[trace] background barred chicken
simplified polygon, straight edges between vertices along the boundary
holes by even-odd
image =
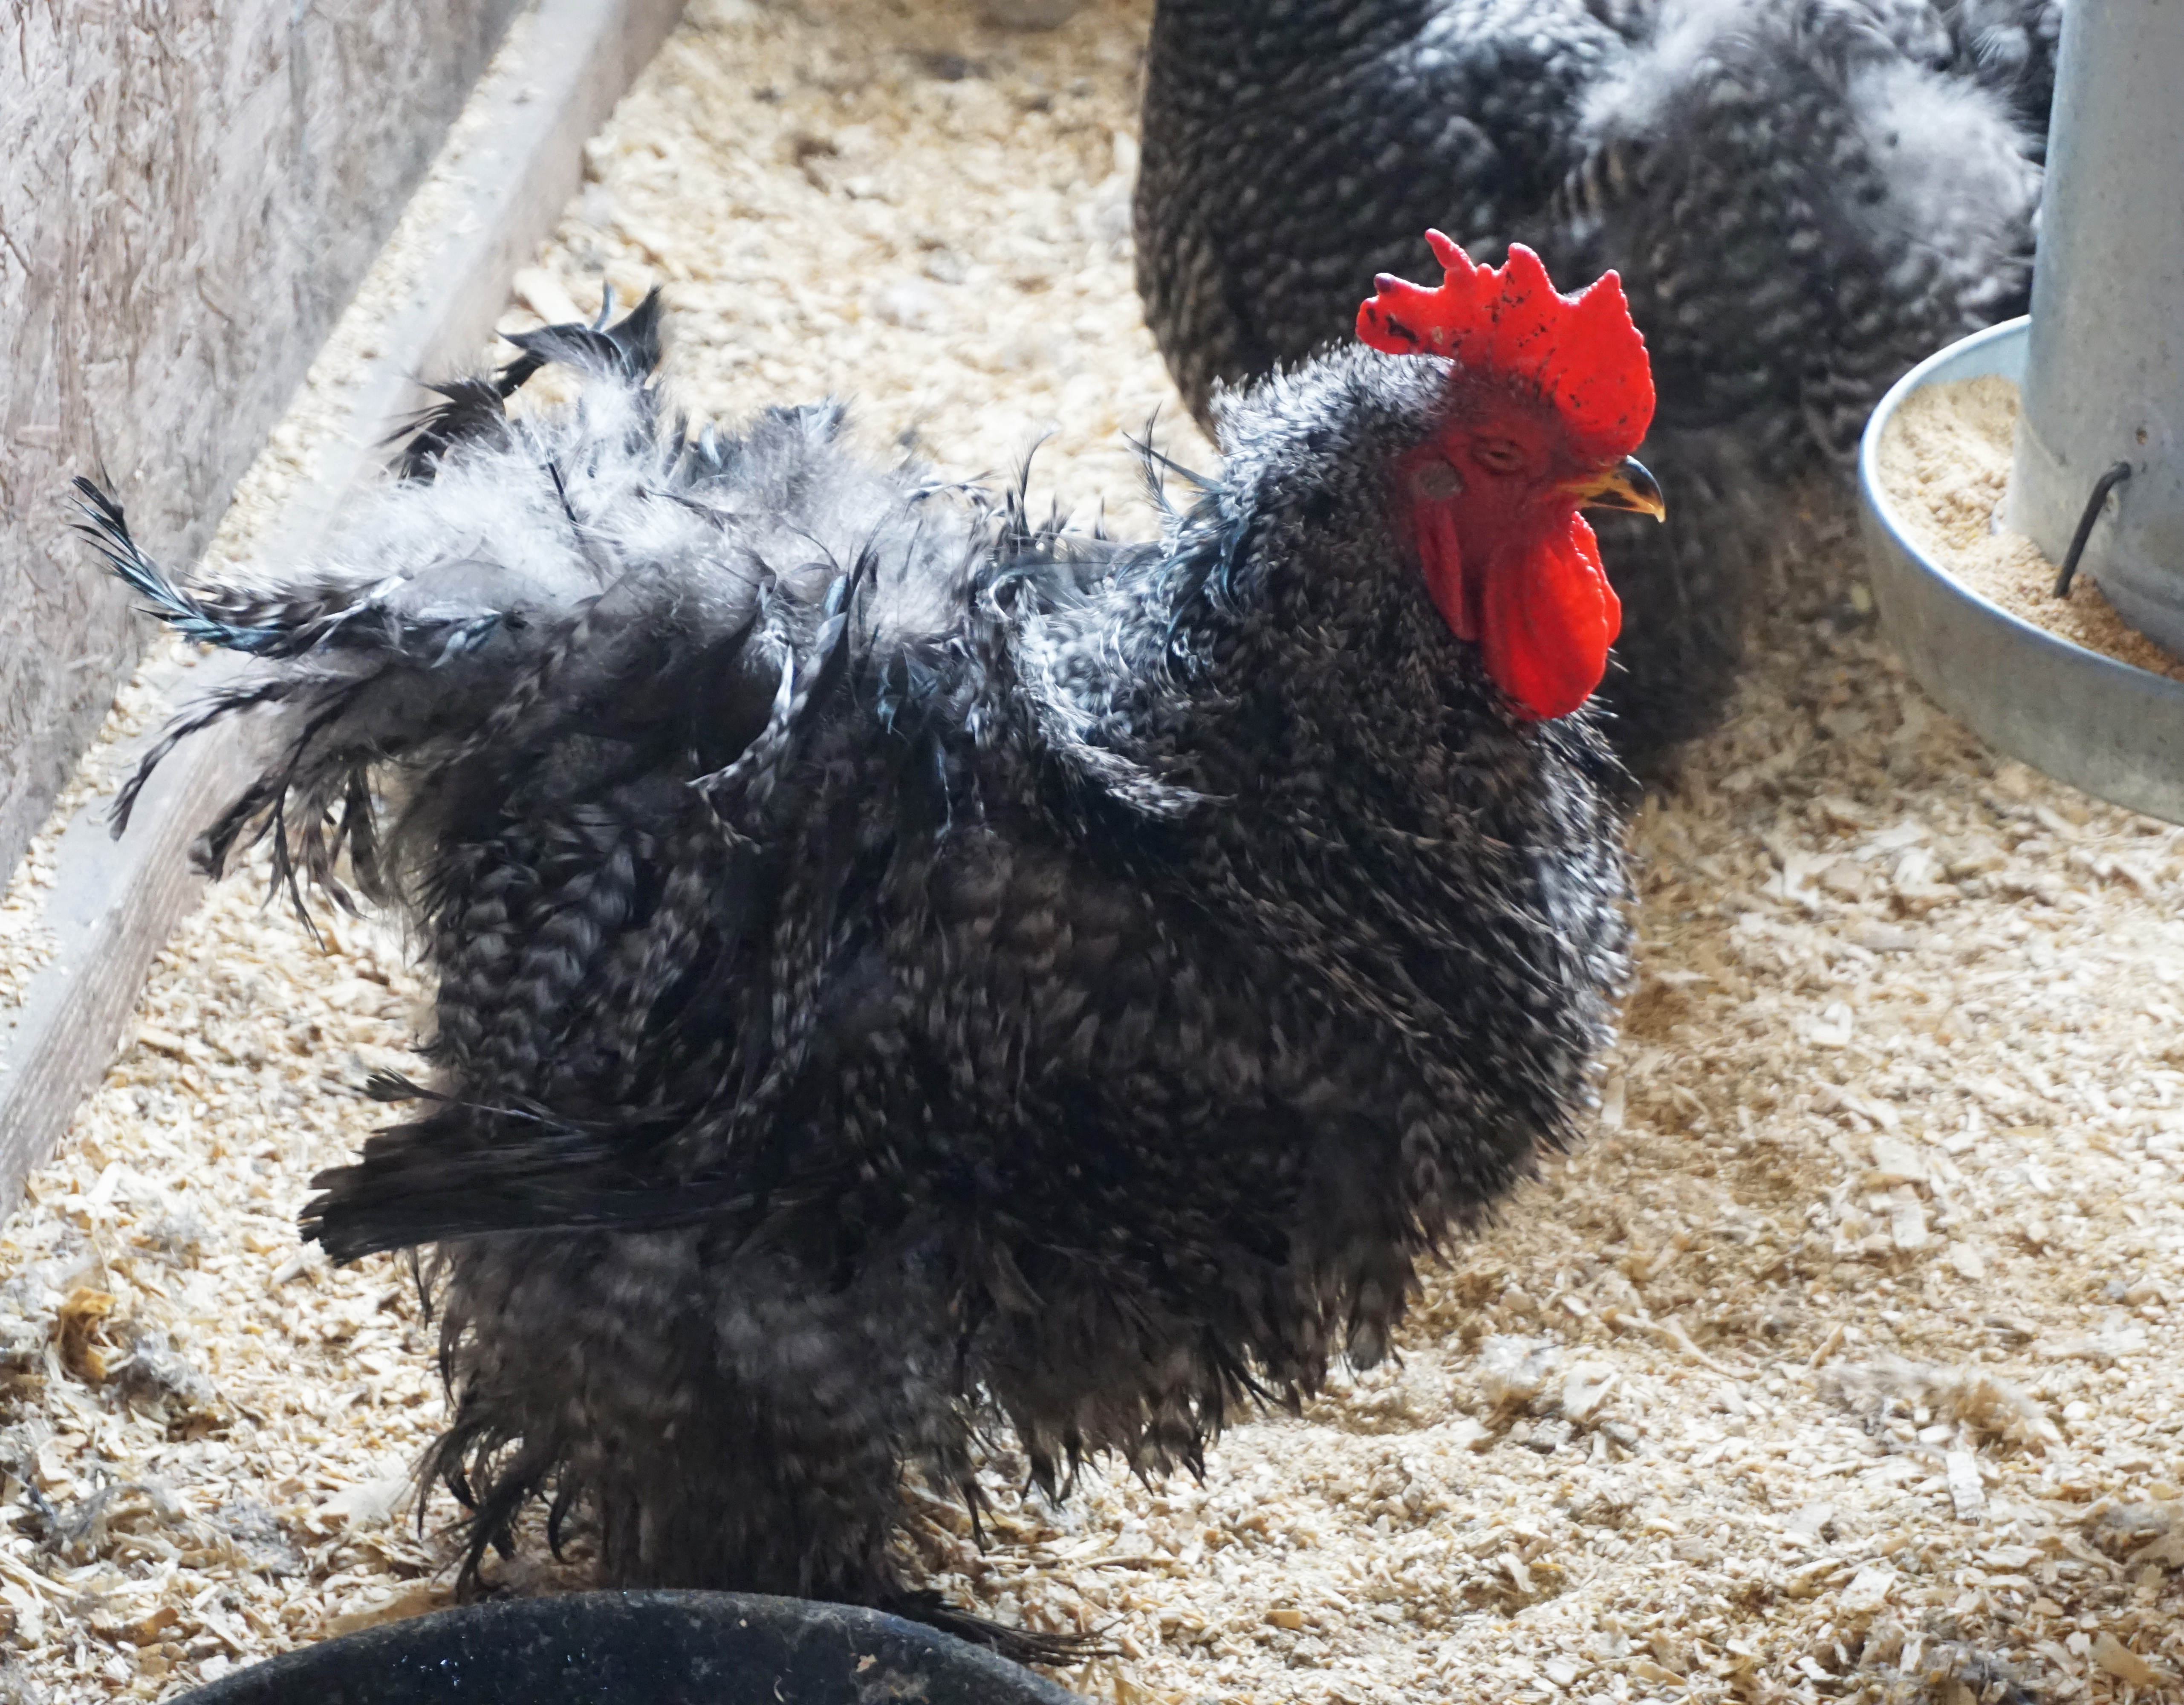
[[[473,1568],[532,1498],[594,1529],[609,1579],[861,1599],[952,1621],[905,1591],[892,1542],[908,1471],[972,1499],[975,1429],[1005,1417],[1050,1487],[1095,1449],[1148,1469],[1190,1461],[1246,1396],[1311,1389],[1335,1356],[1379,1357],[1421,1256],[1570,1133],[1625,969],[1625,890],[1613,761],[1580,705],[1601,673],[1616,613],[1579,504],[1660,505],[1629,452],[1652,408],[1644,350],[1613,280],[1565,299],[1527,254],[1490,272],[1444,243],[1448,281],[1433,293],[1384,279],[1353,343],[1231,404],[1224,465],[1148,545],[1028,524],[1019,496],[949,488],[852,450],[833,406],[770,411],[738,436],[690,435],[655,383],[657,299],[615,326],[539,331],[499,376],[452,384],[341,547],[293,575],[181,588],[139,552],[112,500],[84,485],[87,528],[116,570],[184,633],[259,658],[263,670],[178,726],[174,738],[251,708],[276,716],[275,755],[204,841],[209,866],[265,836],[279,872],[404,908],[437,983],[432,1085],[377,1082],[414,1114],[322,1182],[305,1224],[335,1257],[436,1244],[454,1418],[432,1465],[471,1511]],[[504,400],[547,360],[577,371],[576,402],[511,420]]]
[[[1946,342],[2024,309],[2061,0],[1158,0],[1147,64],[1136,217],[1138,277],[1148,320],[1184,398],[1202,421],[1216,418],[1217,389],[1297,360],[1345,333],[1356,265],[1401,273],[1417,265],[1418,231],[1438,225],[1485,259],[1517,238],[1540,252],[1557,277],[1618,270],[1648,339],[1662,406],[1641,454],[1677,499],[1665,529],[1611,519],[1602,538],[1631,616],[1602,697],[1618,715],[1609,730],[1625,755],[1648,766],[1714,716],[1731,677],[1744,621],[1774,554],[1842,525],[1852,501],[1847,465],[1865,417],[1894,378]]]

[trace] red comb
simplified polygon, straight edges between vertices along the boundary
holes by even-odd
[[[1425,236],[1446,276],[1439,288],[1429,289],[1384,274],[1376,279],[1376,293],[1358,310],[1357,335],[1368,346],[1390,354],[1448,355],[1470,372],[1522,381],[1556,408],[1582,458],[1605,466],[1633,452],[1643,438],[1654,411],[1654,394],[1644,341],[1632,321],[1618,276],[1611,270],[1574,298],[1557,293],[1536,254],[1514,242],[1502,269],[1475,265],[1456,242],[1436,230]]]

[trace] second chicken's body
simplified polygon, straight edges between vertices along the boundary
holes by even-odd
[[[1678,498],[1666,528],[1615,519],[1602,532],[1630,616],[1603,692],[1618,749],[1650,766],[1713,721],[1734,679],[1747,621],[1778,566],[1841,532],[1852,512],[1847,464],[1868,414],[1897,376],[1949,341],[2025,308],[2059,0],[1158,0],[1148,53],[1135,220],[1137,276],[1148,320],[1184,397],[1203,422],[1216,418],[1217,391],[1300,360],[1348,332],[1353,269],[1407,270],[1429,224],[1490,258],[1513,238],[1535,248],[1559,276],[1617,270],[1648,338],[1662,407],[1641,453]]]

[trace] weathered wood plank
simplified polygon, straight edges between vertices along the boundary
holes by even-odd
[[[103,465],[148,529],[193,556],[432,156],[521,0],[448,0],[418,7],[365,0],[18,0],[0,27],[0,869],[13,866],[135,655],[136,632],[116,590],[81,573],[61,525],[65,476]]]
[[[311,551],[344,497],[380,471],[385,435],[423,400],[411,376],[462,365],[487,339],[516,268],[526,262],[582,181],[582,146],[671,28],[682,0],[542,0],[525,45],[476,95],[484,120],[465,155],[464,185],[431,239],[420,274],[430,285],[387,324],[375,365],[355,392],[345,429],[320,451],[318,477],[291,499],[273,528],[267,554],[292,560]],[[47,1154],[115,1054],[153,956],[203,891],[187,860],[189,844],[239,788],[249,767],[247,733],[191,741],[168,762],[140,805],[135,827],[118,843],[109,837],[103,800],[84,809],[60,836],[46,921],[59,943],[56,956],[32,981],[12,1028],[0,1029],[0,1211],[14,1205],[25,1176]],[[209,529],[164,531],[148,519],[136,531],[167,560],[184,560],[168,543],[176,533],[201,543]],[[184,696],[193,696],[230,666],[216,658],[187,671]],[[98,580],[80,555],[63,566],[80,582]],[[144,461],[156,460],[157,446],[146,443]]]

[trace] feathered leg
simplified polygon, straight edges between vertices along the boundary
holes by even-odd
[[[616,1236],[527,1234],[450,1246],[442,1353],[457,1418],[429,1464],[470,1511],[468,1572],[473,1580],[488,1550],[508,1545],[517,1514],[534,1497],[549,1499],[553,1539],[579,1513],[595,1522],[604,1572],[616,1585],[774,1591],[878,1605],[1030,1658],[1055,1658],[1072,1643],[985,1623],[904,1587],[893,1545],[908,1465],[951,1485],[971,1479],[972,1415],[967,1400],[950,1398],[956,1357],[938,1256],[915,1239],[879,1252],[844,1287],[805,1254],[774,1245],[737,1247],[718,1230],[695,1229]]]

